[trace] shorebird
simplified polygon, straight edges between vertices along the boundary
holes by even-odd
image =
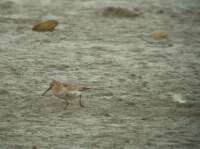
[[[66,105],[65,109],[70,103],[69,101],[75,97],[79,96],[80,97],[79,102],[80,106],[83,107],[84,107],[84,106],[81,101],[81,92],[87,90],[91,88],[85,87],[79,87],[71,84],[65,83],[59,82],[61,81],[53,80],[50,84],[48,89],[42,94],[42,96],[46,94],[47,92],[51,90],[56,97],[63,99],[66,101]]]

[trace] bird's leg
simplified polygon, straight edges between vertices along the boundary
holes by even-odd
[[[64,108],[66,110],[69,105],[69,103],[66,99],[66,104]]]
[[[80,97],[79,102],[79,103],[81,107],[86,107],[82,104],[81,99],[82,95],[78,96]]]

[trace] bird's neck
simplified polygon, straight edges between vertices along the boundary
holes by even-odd
[[[62,93],[63,87],[62,85],[57,85],[59,86],[54,86],[52,90],[54,94],[59,94],[61,91]]]

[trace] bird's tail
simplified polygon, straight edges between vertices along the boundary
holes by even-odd
[[[92,86],[94,87],[80,87],[79,90],[80,91],[95,90],[103,90],[105,88],[103,87],[96,87]]]
[[[84,91],[92,89],[91,87],[83,87],[79,88],[79,91]]]

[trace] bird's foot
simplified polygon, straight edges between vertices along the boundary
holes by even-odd
[[[65,104],[64,110],[66,110],[69,105],[69,102],[66,102],[66,106]]]

